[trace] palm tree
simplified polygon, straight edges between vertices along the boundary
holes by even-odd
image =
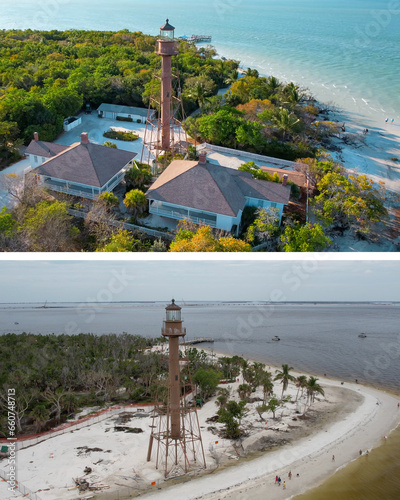
[[[203,83],[199,82],[198,81],[197,85],[189,90],[188,89],[187,96],[197,102],[201,110],[205,101],[206,95],[206,91]]]
[[[318,379],[312,376],[310,376],[308,380],[306,385],[307,393],[307,398],[309,401],[310,406],[313,401],[314,403],[315,394],[318,393],[322,395],[324,395],[324,391],[321,386],[317,383]]]
[[[267,397],[273,393],[274,385],[272,379],[272,374],[268,372],[264,372],[263,376],[261,380],[261,384],[263,388],[263,394],[264,398],[263,399],[263,403],[266,404]]]
[[[302,391],[302,395],[303,393],[303,391],[307,384],[307,380],[306,376],[302,375],[296,378],[296,385],[298,388],[298,389],[295,402],[296,401],[297,401],[300,388]]]
[[[261,381],[265,372],[264,373],[265,364],[258,362],[254,362],[252,367],[253,371],[252,384],[254,389],[258,389],[257,388],[261,383]]]
[[[219,86],[221,86],[225,83],[225,79],[227,74],[227,69],[225,61],[221,59],[218,59],[216,63],[215,68],[218,74],[218,80]]]
[[[277,128],[282,131],[282,140],[285,140],[286,134],[292,133],[294,128],[296,124],[300,121],[294,113],[289,113],[288,109],[280,107],[279,108],[276,113],[272,118],[272,121]]]
[[[270,95],[276,94],[279,91],[281,87],[281,85],[279,81],[276,77],[272,76],[270,77],[269,78],[267,84],[268,91]]]
[[[258,78],[259,74],[259,73],[256,69],[248,68],[247,69],[245,73],[245,76],[249,76]]]
[[[252,391],[252,389],[250,385],[246,384],[240,384],[237,390],[240,398],[242,400],[247,400],[249,397]]]
[[[291,82],[284,88],[283,93],[284,93],[286,98],[286,102],[289,104],[294,105],[298,104],[301,100],[302,97],[299,92],[299,87],[297,86],[292,82]]]
[[[293,367],[289,367],[287,364],[283,364],[282,367],[282,371],[276,370],[277,375],[276,375],[274,380],[281,380],[282,386],[282,394],[281,399],[283,399],[283,395],[285,390],[287,389],[289,381],[295,381],[295,377],[289,374],[290,370],[293,370]]]
[[[238,80],[239,76],[239,74],[237,70],[231,70],[226,76],[224,82],[227,86],[231,85]]]
[[[147,206],[147,200],[145,195],[141,190],[135,189],[126,193],[124,200],[124,204],[131,212],[132,210],[134,220],[137,220],[138,216],[142,214],[146,210]]]

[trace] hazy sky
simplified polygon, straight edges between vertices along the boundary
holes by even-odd
[[[400,260],[372,261],[329,261],[309,260],[265,261],[233,260],[222,260],[201,261],[176,260],[172,261],[160,260],[125,261],[105,260],[28,260],[0,260],[0,302],[82,301],[119,301],[123,300],[142,301],[169,301],[173,296],[178,300],[229,300],[316,301],[320,300],[347,301],[379,300],[400,301]]]

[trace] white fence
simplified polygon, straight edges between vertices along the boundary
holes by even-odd
[[[75,423],[74,422],[66,423],[52,431],[47,432],[30,439],[21,440],[16,442],[16,449],[21,450],[30,446],[34,445],[51,438],[64,434],[73,430],[78,430],[82,428],[90,426],[108,418],[123,411],[124,411],[128,408],[120,407],[105,412],[100,414]]]
[[[23,485],[20,481],[16,481],[16,487],[18,490],[20,492],[25,496],[31,499],[32,500],[41,500],[41,497],[31,490]],[[8,479],[6,472],[0,469],[0,477],[6,481],[7,483]]]

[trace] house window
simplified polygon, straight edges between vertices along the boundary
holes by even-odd
[[[270,205],[272,208],[276,208],[277,207],[277,203],[271,202]]]
[[[35,164],[38,160],[38,158],[35,154],[34,159]]]

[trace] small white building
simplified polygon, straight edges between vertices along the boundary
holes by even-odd
[[[194,223],[204,223],[212,227],[229,231],[236,235],[238,234],[244,207],[249,206],[278,209],[279,224],[281,220],[284,206],[289,203],[290,193],[290,186],[254,179],[250,173],[237,170],[206,162],[205,154],[201,154],[199,161],[178,160],[173,161],[147,191],[146,196],[149,201],[149,213],[180,220],[189,217]]]
[[[126,118],[130,118],[133,122],[137,122],[140,120],[141,123],[145,123],[148,113],[148,109],[146,108],[135,107],[102,103],[97,110],[98,116],[101,118],[117,119],[117,117]],[[154,118],[156,114],[156,110],[150,110],[150,119]]]
[[[31,167],[35,168],[40,165],[44,162],[51,158],[56,156],[67,149],[68,149],[68,146],[57,144],[39,140],[39,136],[37,132],[34,132],[34,138],[26,149],[25,153],[29,158]]]
[[[47,160],[32,171],[42,185],[53,191],[60,192],[84,198],[93,199],[105,191],[110,192],[123,180],[125,173],[132,165],[133,159],[137,154],[132,152],[90,143],[87,133],[81,133],[81,142],[75,143],[70,146],[65,146],[63,151]]]
[[[82,123],[82,118],[80,117],[69,117],[64,120],[63,128],[65,132],[69,131],[78,126]]]

